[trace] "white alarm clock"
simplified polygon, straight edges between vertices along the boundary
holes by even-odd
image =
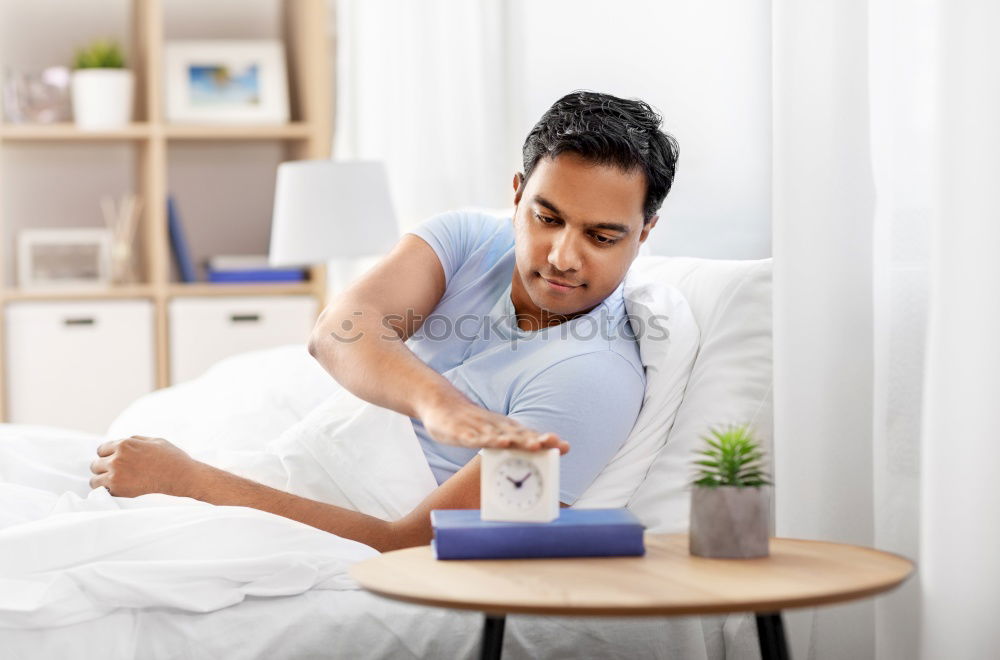
[[[481,519],[488,521],[550,522],[559,516],[559,449],[552,448],[538,451],[503,449],[482,449],[481,480]]]

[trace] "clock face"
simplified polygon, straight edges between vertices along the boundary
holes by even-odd
[[[510,457],[500,462],[494,472],[494,491],[497,495],[497,499],[511,509],[524,511],[529,510],[536,506],[542,497],[544,484],[541,472],[534,463],[519,457]]]

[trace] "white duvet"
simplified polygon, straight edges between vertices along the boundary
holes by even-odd
[[[0,434],[0,628],[37,628],[66,625],[100,617],[116,609],[166,607],[191,612],[205,612],[227,607],[249,596],[284,596],[315,589],[357,588],[346,572],[349,564],[377,554],[372,548],[276,515],[243,507],[217,507],[187,498],[155,494],[132,498],[113,498],[106,489],[89,490],[89,466],[102,437],[35,427],[4,425]],[[195,457],[275,487],[387,519],[396,519],[425,497],[436,486],[407,417],[370,405],[340,389],[262,450],[240,451],[217,449],[194,453]]]

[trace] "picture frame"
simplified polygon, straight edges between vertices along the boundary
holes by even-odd
[[[176,123],[261,124],[283,124],[289,122],[289,99],[284,46],[280,40],[215,40],[211,41],[173,41],[165,43],[165,116],[167,121]]]
[[[47,228],[43,229],[25,229],[18,232],[18,258],[17,263],[18,285],[23,288],[111,286],[111,262],[110,257],[112,240],[111,231],[101,228]]]

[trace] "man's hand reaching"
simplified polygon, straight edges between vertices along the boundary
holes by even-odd
[[[135,435],[128,438],[102,443],[97,450],[98,457],[91,464],[90,468],[94,476],[89,480],[92,488],[106,487],[113,496],[134,497],[150,493],[160,493],[179,496],[191,496],[196,481],[207,466],[195,460],[182,450],[163,439]]]
[[[430,405],[420,409],[420,418],[429,434],[438,442],[470,448],[502,448],[523,449],[532,451],[553,448],[558,448],[563,455],[569,451],[569,444],[553,433],[535,431],[506,416],[484,409],[463,398],[456,397],[445,404]]]

